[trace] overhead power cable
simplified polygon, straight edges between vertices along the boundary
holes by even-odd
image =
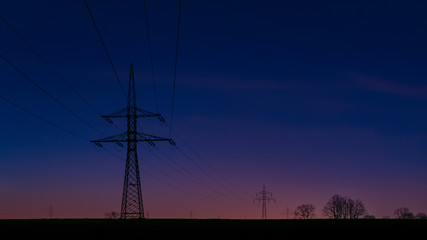
[[[153,86],[155,98],[155,105],[157,113],[159,113],[158,97],[156,84],[154,68],[153,62],[152,49],[151,42],[151,38],[148,20],[148,14],[146,0],[144,0],[144,9],[145,21],[146,29],[147,41],[148,45],[150,62],[152,79],[153,81]]]
[[[5,20],[2,16],[0,16],[0,20],[3,21],[19,40],[37,57],[54,75],[63,83],[76,95],[88,106],[94,111],[100,115],[103,115],[92,105],[74,88],[50,65],[24,38]]]
[[[108,51],[105,43],[102,36],[100,31],[96,23],[92,13],[86,0],[83,0],[85,4],[91,19],[93,24],[95,28],[102,45],[105,53],[112,68],[117,81],[119,85],[123,95],[125,99],[127,99],[125,91],[121,81],[119,77],[116,69],[114,65],[111,57]]]
[[[191,162],[199,169],[204,173],[217,184],[230,193],[235,195],[236,196],[241,200],[248,200],[244,198],[243,198],[235,193],[235,192],[231,190],[219,181],[214,177],[207,171],[203,168],[195,161],[192,158],[179,148],[177,148],[178,152],[179,152],[187,159]]]
[[[189,155],[184,152],[181,148],[176,147],[177,150],[187,159],[194,165],[207,175],[214,181],[223,188],[227,190],[229,192],[231,192],[237,196],[242,200],[243,199],[248,200],[249,198],[247,197],[253,197],[251,196],[253,195],[243,191],[239,188],[234,185],[231,181],[226,178],[216,170],[193,149],[175,130],[172,130],[173,135],[178,138],[188,150],[190,150],[197,159],[206,166],[207,170],[208,169],[215,175],[220,179],[230,186],[236,190],[237,191],[233,191],[223,184],[215,177],[211,174],[205,169],[194,159]],[[239,194],[237,195],[237,193],[241,193]],[[160,152],[160,149],[156,149],[159,150]],[[161,152],[164,154],[166,153]],[[167,123],[166,126],[168,126]]]
[[[210,171],[216,175],[226,183],[239,192],[246,196],[245,199],[247,199],[247,197],[252,197],[252,194],[250,194],[241,190],[241,189],[237,187],[221,174],[207,162],[206,161],[206,160],[202,158],[202,156],[195,151],[191,146],[174,130],[172,131],[175,137],[179,137],[177,138],[182,142],[184,146],[190,150],[196,158],[198,158],[200,162],[204,163],[204,164]],[[191,160],[191,162],[196,162],[193,160]],[[189,157],[186,153],[187,157],[188,159]],[[182,151],[182,149],[178,149],[181,151]]]
[[[145,175],[147,175],[160,182],[166,185],[175,189],[179,188],[180,191],[185,192],[189,194],[191,194],[198,198],[202,200],[208,201],[212,204],[215,204],[219,202],[223,202],[224,201],[211,196],[209,196],[193,187],[175,178],[156,167],[148,161],[144,161],[142,162],[148,165],[148,166],[156,171],[172,180],[172,183],[178,184],[177,185],[171,184],[171,182],[170,181],[166,181],[160,178],[156,175],[150,172],[143,169],[140,171]],[[125,161],[125,160],[114,152],[110,150],[107,148],[102,148],[112,155],[118,159]],[[146,151],[148,152],[158,159],[162,161],[165,161],[162,159],[157,155],[150,151]]]
[[[161,153],[163,155],[170,160],[177,166],[184,171],[181,173],[185,173],[185,175],[195,183],[198,184],[207,189],[209,189],[217,194],[222,196],[225,199],[234,201],[235,199],[230,197],[230,196],[218,190],[213,186],[212,186],[205,181],[201,178],[197,176],[186,168],[184,167],[176,161],[171,157],[161,150],[159,148],[155,147],[155,149]]]
[[[0,55],[0,58],[9,65],[13,68],[27,80],[35,86],[46,95],[65,110],[72,115],[77,119],[90,128],[99,133],[103,135],[106,135],[100,131],[85,120],[79,116],[55,97],[42,87],[16,66],[7,59],[4,56]]]
[[[0,99],[5,102],[6,102],[15,107],[20,109],[25,112],[40,120],[41,120],[58,129],[83,140],[86,141],[90,140],[89,139],[84,137],[69,130],[60,126],[55,123],[44,118],[25,108],[8,99],[7,98],[0,95]]]
[[[197,184],[205,184],[205,183],[202,179],[198,177],[186,168],[184,167],[180,164],[173,158],[168,155],[163,151],[157,147],[155,147],[155,149],[168,159],[176,166],[178,167],[174,169],[178,170],[179,167],[180,172]],[[161,159],[162,162],[166,164],[167,164],[167,162]],[[153,153],[152,153],[153,155],[155,154]]]
[[[174,109],[175,95],[176,77],[176,73],[178,58],[179,40],[181,12],[182,0],[179,0],[178,20],[177,29],[177,34],[176,43],[175,54],[174,69],[173,78],[172,97],[171,109],[170,124],[170,134],[169,134],[171,137],[172,131],[173,119]]]
[[[176,183],[186,188],[190,193],[194,193],[197,197],[203,200],[207,200],[215,202],[222,202],[224,201],[207,195],[193,187],[180,181],[174,177],[171,176],[171,174],[168,174],[156,167],[148,161],[145,160],[144,163],[147,164],[152,168],[171,179],[173,183]],[[151,151],[147,151],[155,157],[163,162],[165,162],[164,160],[157,155],[155,154]],[[170,184],[171,183],[167,184],[170,185]]]

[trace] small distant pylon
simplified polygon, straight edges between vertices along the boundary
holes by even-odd
[[[288,218],[289,220],[289,217],[291,212],[288,206],[287,205],[286,209],[283,210],[282,215],[285,215],[287,220]]]
[[[49,214],[49,218],[51,219],[54,218],[54,210],[53,206],[49,206],[49,212],[48,210]]]
[[[256,193],[257,198],[256,198],[252,201],[256,202],[254,201],[262,202],[262,219],[267,219],[267,210],[266,203],[272,201],[276,202],[275,201],[275,198],[272,197],[272,193],[266,191],[265,185],[263,185],[263,190],[260,192]]]

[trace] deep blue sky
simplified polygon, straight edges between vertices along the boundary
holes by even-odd
[[[396,208],[406,206],[413,212],[427,212],[427,174],[427,112],[427,84],[426,80],[427,48],[427,3],[415,1],[198,1],[183,0],[173,128],[185,142],[174,136],[179,147],[201,166],[197,166],[176,150],[171,150],[166,144],[157,144],[163,152],[140,146],[143,191],[146,209],[152,217],[188,217],[190,210],[195,217],[260,217],[260,206],[252,202],[255,193],[261,190],[263,183],[275,196],[278,203],[271,205],[270,216],[278,219],[284,207],[294,208],[300,203],[313,203],[317,209],[317,216],[322,218],[320,210],[334,193],[363,200],[369,212],[377,217],[392,216]],[[0,131],[3,140],[0,146],[0,218],[31,217],[47,217],[49,206],[54,206],[57,217],[102,217],[106,211],[119,210],[124,168],[124,162],[103,150],[99,151],[87,141],[77,138],[58,129],[1,100]],[[0,2],[0,13],[28,43],[92,105],[104,115],[123,108],[125,101],[91,22],[83,1],[17,1]],[[142,1],[110,1],[88,0],[90,7],[126,90],[130,62],[135,66],[138,106],[155,112],[155,104]],[[118,133],[118,129],[109,125],[51,73],[11,31],[4,23],[0,21],[0,53],[81,117],[107,135]],[[178,10],[178,1],[148,1],[147,6],[160,111],[169,121]],[[0,60],[0,95],[65,128],[88,139],[102,138],[101,134],[87,127],[55,103],[7,64]],[[144,132],[167,136],[170,131],[153,120],[142,120]],[[162,153],[168,155],[203,181],[198,185]],[[123,158],[125,153],[110,144],[109,149]],[[124,130],[124,122],[116,122]]]

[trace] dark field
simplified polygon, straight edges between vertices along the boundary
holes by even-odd
[[[381,239],[392,237],[399,237],[405,239],[427,239],[427,220],[372,219],[344,220],[317,219],[311,220],[237,220],[215,219],[153,219],[131,220],[89,219],[36,219],[34,220],[0,220],[0,230],[3,236],[9,236],[1,239],[20,239],[24,237],[31,239],[39,238],[44,239],[120,239],[131,237],[137,239],[258,239],[263,239],[267,237],[277,239],[289,239],[294,238],[303,239],[312,238],[343,239],[370,238],[377,235]]]

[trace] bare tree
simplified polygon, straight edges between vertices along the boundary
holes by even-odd
[[[323,214],[329,218],[338,219],[355,219],[360,217],[366,214],[367,212],[362,201],[358,200],[354,200],[350,198],[341,196],[336,194],[329,200],[323,209]]]
[[[366,214],[367,212],[364,205],[361,201],[357,199],[358,200],[347,199],[347,206],[346,204],[347,212],[348,212],[347,217],[351,219],[356,219]]]
[[[336,219],[340,219],[344,218],[345,199],[342,197],[336,194],[337,195],[333,195],[332,197],[327,203],[323,209],[323,214],[328,217],[331,218]]]
[[[296,211],[295,209],[294,215],[296,219],[311,219],[315,217],[315,212],[314,214],[315,208],[316,207],[312,204],[303,204],[298,206],[297,205]]]
[[[408,208],[406,207],[402,207],[397,209],[394,212],[395,216],[396,214],[399,219],[412,219],[414,218],[414,214],[410,212]]]

